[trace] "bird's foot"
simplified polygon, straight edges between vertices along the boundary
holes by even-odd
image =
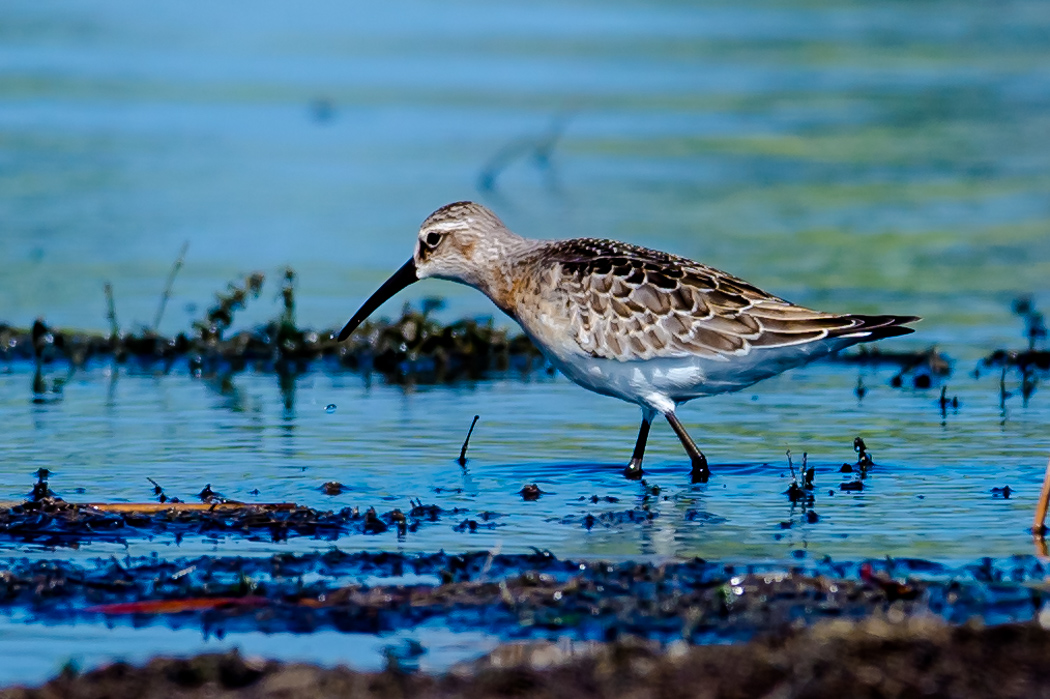
[[[643,472],[641,465],[641,461],[632,459],[623,472],[625,477],[630,480],[637,480],[641,479]]]
[[[707,483],[710,477],[710,471],[706,457],[702,453],[697,457],[692,459],[691,466],[691,479],[693,483]]]

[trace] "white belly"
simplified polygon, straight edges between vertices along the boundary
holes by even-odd
[[[675,405],[702,396],[737,391],[796,366],[804,364],[838,349],[839,342],[824,343],[819,342],[785,348],[755,349],[743,356],[732,356],[722,360],[703,359],[695,356],[656,358],[647,360],[621,361],[576,354],[557,356],[548,352],[548,357],[559,370],[576,383],[590,390],[664,412],[673,409]]]

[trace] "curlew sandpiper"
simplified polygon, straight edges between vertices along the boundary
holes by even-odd
[[[492,211],[474,202],[460,202],[441,207],[420,226],[413,256],[366,301],[338,335],[341,342],[382,303],[413,282],[430,276],[476,287],[519,324],[553,365],[581,387],[639,405],[643,415],[634,451],[624,474],[638,479],[651,422],[659,413],[667,419],[691,459],[693,480],[705,481],[710,473],[707,460],[674,413],[678,405],[701,396],[736,391],[849,346],[913,332],[905,325],[919,319],[911,316],[841,314],[822,312],[795,305],[715,268],[685,258],[621,242],[600,239],[534,240],[512,233]]]

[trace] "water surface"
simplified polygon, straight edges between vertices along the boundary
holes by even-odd
[[[682,409],[682,418],[715,464],[710,484],[691,485],[679,445],[664,424],[655,428],[645,463],[658,497],[619,477],[637,430],[638,410],[544,375],[500,376],[476,383],[405,390],[345,374],[312,373],[297,379],[291,408],[273,376],[244,373],[227,392],[181,373],[158,377],[107,366],[73,374],[58,403],[31,403],[31,366],[0,366],[0,499],[22,498],[39,466],[52,469],[54,489],[69,499],[141,501],[151,496],[147,476],[186,499],[207,484],[231,497],[338,507],[408,508],[410,499],[498,515],[475,533],[453,531],[453,518],[409,534],[281,543],[154,539],[55,551],[5,543],[5,554],[47,557],[222,552],[257,554],[323,548],[550,550],[561,556],[693,556],[737,560],[793,560],[793,556],[910,556],[957,562],[1031,552],[1030,514],[1049,452],[1047,393],[1001,402],[997,377],[970,375],[980,357],[997,346],[1021,346],[1020,323],[1008,312],[1011,298],[1028,293],[1050,308],[1050,6],[1042,2],[706,3],[403,3],[376,5],[254,3],[249,11],[200,2],[40,3],[16,0],[0,9],[0,320],[24,326],[40,315],[60,327],[107,328],[104,281],[114,287],[118,321],[125,330],[151,323],[169,268],[185,240],[191,244],[160,331],[185,331],[229,281],[258,268],[275,278],[286,264],[299,271],[297,317],[306,327],[336,328],[409,253],[419,221],[447,201],[472,198],[492,206],[517,232],[538,237],[610,236],[702,259],[793,300],[826,309],[922,315],[917,334],[884,345],[901,351],[937,344],[956,360],[948,391],[961,405],[942,414],[935,391],[890,389],[892,372],[825,363]],[[816,523],[787,501],[786,449],[817,465]],[[493,314],[489,302],[472,290],[428,281],[387,305],[436,294],[448,296],[445,318]],[[864,436],[878,464],[858,494],[838,490],[854,436]],[[646,505],[657,515],[650,523],[584,529],[581,517]],[[241,328],[276,315],[273,286],[236,321]],[[31,626],[29,633],[62,656],[67,631]],[[453,462],[473,414],[481,414],[465,470]],[[555,132],[547,168],[529,151]],[[341,496],[325,496],[319,486],[334,479],[349,487]],[[516,494],[528,482],[546,492],[534,503]],[[853,393],[860,372],[869,391],[861,401]],[[285,641],[273,638],[259,652],[276,652]],[[1008,500],[991,493],[1006,484],[1015,491]]]

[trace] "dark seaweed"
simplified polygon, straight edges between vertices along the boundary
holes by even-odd
[[[110,306],[110,334],[98,334],[53,328],[40,318],[27,330],[0,323],[0,361],[28,361],[35,362],[34,395],[43,401],[60,392],[64,378],[48,380],[43,369],[58,362],[75,371],[101,361],[128,365],[131,370],[152,373],[186,371],[193,376],[222,380],[247,369],[291,377],[315,368],[353,370],[367,375],[375,373],[394,383],[438,383],[481,378],[491,372],[514,371],[527,372],[539,365],[540,354],[525,335],[496,328],[491,319],[458,321],[445,325],[433,319],[432,312],[440,307],[440,301],[426,300],[419,311],[406,304],[399,319],[367,321],[347,342],[336,342],[333,329],[314,330],[298,327],[295,318],[295,272],[289,268],[284,271],[280,290],[281,310],[276,318],[257,328],[230,333],[238,310],[260,295],[265,278],[256,272],[216,296],[216,303],[186,332],[168,338],[149,328],[132,333],[119,333],[114,309]]]

